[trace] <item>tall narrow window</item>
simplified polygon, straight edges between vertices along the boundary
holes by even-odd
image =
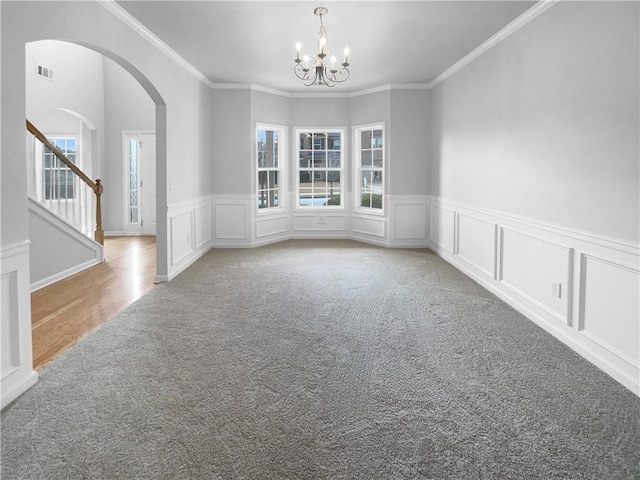
[[[344,167],[343,152],[343,131],[337,129],[317,131],[296,130],[297,141],[298,171],[297,194],[298,207],[307,208],[343,207],[343,171]]]
[[[134,139],[129,139],[129,149],[128,153],[129,159],[129,220],[131,224],[135,224],[139,223],[139,190],[138,167],[139,154],[138,147],[138,141]]]
[[[282,147],[284,130],[280,128],[272,128],[258,125],[256,129],[257,135],[257,193],[258,209],[264,211],[281,207],[282,203],[281,193],[282,183],[282,161],[281,156],[284,149]]]
[[[384,184],[383,180],[384,170],[384,131],[383,126],[378,125],[370,127],[356,128],[356,143],[358,159],[357,162],[358,167],[357,178],[359,183],[357,194],[358,207],[369,209],[377,209],[382,210],[383,206],[384,190]]]
[[[74,173],[46,147],[44,147],[43,160],[43,166],[44,180],[43,184],[44,192],[44,198],[48,200],[61,199],[74,199],[76,194],[74,190]],[[49,141],[69,159],[72,163],[76,164],[77,146],[77,139],[66,137],[64,138],[49,138]]]

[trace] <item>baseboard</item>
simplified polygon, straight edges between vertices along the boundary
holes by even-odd
[[[92,259],[82,264],[78,265],[71,268],[36,282],[31,285],[31,291],[32,293],[36,291],[66,278],[103,262],[96,259]]]
[[[169,274],[166,276],[162,276],[156,275],[154,279],[154,283],[161,283],[170,281],[177,277],[181,273],[193,264],[200,258],[210,251],[213,247],[212,242],[209,242],[204,246],[196,250],[192,251],[189,255],[182,257],[178,263],[172,265]]]
[[[24,378],[17,384],[9,387],[8,390],[3,384],[0,409],[4,409],[6,407],[37,383],[38,379],[38,373],[32,370],[31,374]]]

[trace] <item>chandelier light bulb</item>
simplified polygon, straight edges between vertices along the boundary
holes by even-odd
[[[300,42],[297,42],[296,45],[296,63],[300,64],[300,54],[301,48],[302,46]]]

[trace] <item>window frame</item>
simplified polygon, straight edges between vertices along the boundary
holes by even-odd
[[[286,204],[287,189],[286,184],[287,146],[287,127],[263,122],[256,122],[254,132],[254,139],[253,150],[254,148],[253,162],[255,174],[254,179],[254,192],[256,196],[254,204],[258,215],[282,212]],[[259,140],[258,135],[260,130],[271,131],[278,132],[278,147],[277,168],[271,168],[267,167],[263,168],[259,167],[259,156],[260,154],[258,144]],[[260,194],[264,189],[260,189],[260,171],[270,172],[276,172],[278,177],[278,202],[277,206],[260,208],[259,204]]]
[[[376,215],[385,215],[386,207],[385,195],[386,191],[385,187],[388,175],[387,144],[385,122],[377,122],[368,124],[353,126],[353,132],[354,154],[354,177],[353,179],[354,203],[355,210],[361,213]],[[382,156],[382,166],[379,168],[373,168],[373,154],[371,168],[363,169],[362,164],[362,132],[380,130],[382,131],[382,148],[380,149]],[[361,205],[362,187],[360,180],[362,175],[363,170],[371,172],[378,171],[382,172],[381,193],[382,204],[381,208],[377,208]]]
[[[42,145],[40,159],[40,166],[42,175],[41,188],[40,194],[43,201],[68,202],[76,202],[78,194],[75,181],[76,177],[75,173],[51,152],[49,154],[52,161],[61,166],[54,168],[46,166],[46,158],[48,147]],[[47,194],[46,181],[47,171],[52,172],[58,172],[58,177],[63,170],[65,173],[65,178],[72,178],[72,191],[73,196],[69,197],[52,196],[47,199]],[[54,146],[58,147],[57,142],[61,140],[65,140],[65,145],[70,140],[75,142],[74,160],[71,161],[79,168],[81,168],[80,143],[79,135],[75,134],[44,134],[48,141],[52,143]],[[68,156],[65,148],[60,151]],[[65,191],[65,194],[69,192]]]
[[[295,209],[299,211],[339,210],[342,211],[346,210],[346,165],[347,161],[346,154],[347,150],[346,145],[346,127],[329,126],[325,127],[294,127],[294,143],[293,152],[295,164],[295,191],[294,195]],[[340,198],[340,205],[313,205],[313,201],[310,205],[300,205],[301,194],[300,173],[307,170],[322,172],[323,170],[328,178],[330,172],[338,172],[340,177],[340,184],[338,194]],[[302,149],[300,143],[300,135],[305,133],[308,134],[324,134],[328,136],[330,134],[340,134],[340,149],[329,149],[328,144],[322,149],[318,149],[326,152],[333,151],[339,151],[340,155],[340,168],[330,167],[325,153],[325,166],[321,168],[312,167],[304,168],[300,166],[301,151],[309,150],[313,152],[316,151],[316,143],[315,138],[311,149]],[[327,186],[327,196],[336,188],[334,186],[330,192]],[[315,180],[315,174],[312,182]]]

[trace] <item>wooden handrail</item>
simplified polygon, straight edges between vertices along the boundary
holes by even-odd
[[[96,196],[96,221],[95,240],[102,245],[104,245],[104,233],[102,227],[101,198],[103,191],[103,186],[99,178],[94,182],[56,147],[47,139],[45,135],[41,132],[28,120],[26,120],[26,129],[32,134],[42,143],[63,163],[76,175],[82,179],[93,191]]]

